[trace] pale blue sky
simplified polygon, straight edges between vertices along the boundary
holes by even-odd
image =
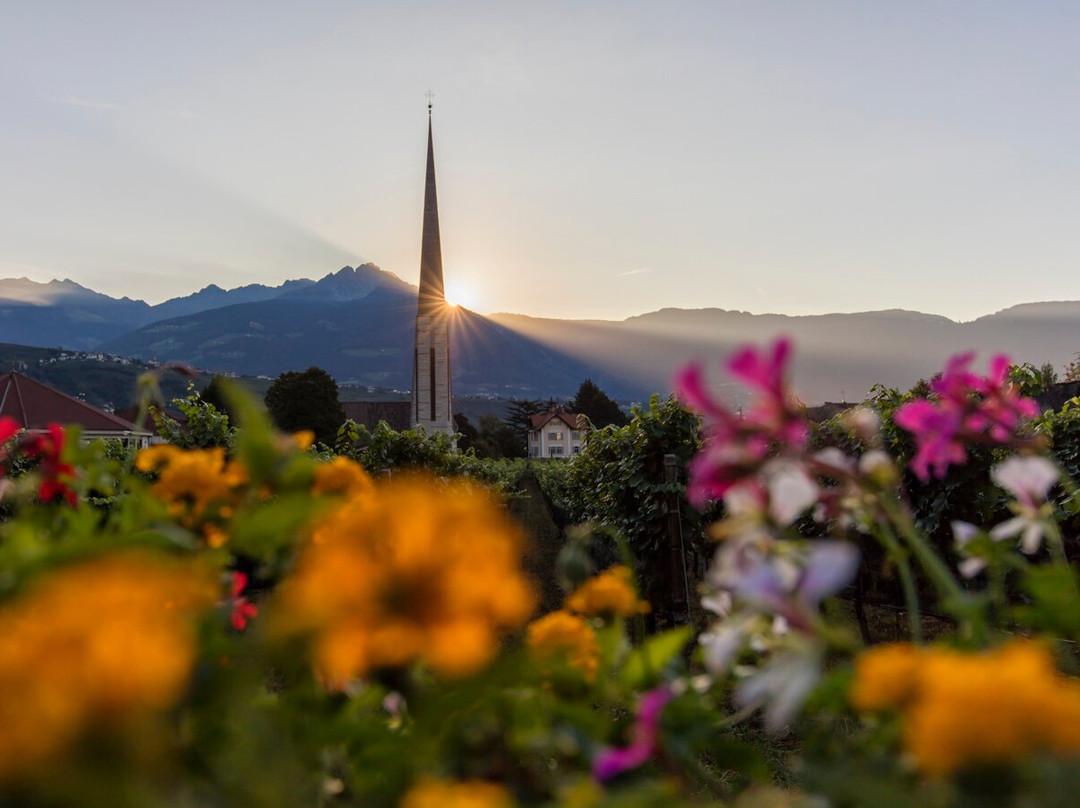
[[[435,132],[446,283],[481,312],[512,311],[543,316],[618,318],[670,305],[798,314],[903,307],[968,319],[1021,302],[1080,298],[1080,5],[1066,2],[507,2],[158,2],[3,0],[0,17],[0,277],[69,278],[102,291],[158,301],[214,283],[227,287],[318,275],[370,260],[412,282],[418,279],[426,90],[436,92]]]

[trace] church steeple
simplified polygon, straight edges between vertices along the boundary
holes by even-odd
[[[428,111],[429,115],[420,276],[414,348],[412,406],[412,423],[430,432],[453,433],[450,359],[449,312],[445,300],[435,174],[432,126],[432,94],[428,93]]]
[[[419,305],[422,310],[429,312],[439,309],[445,304],[445,297],[441,251],[431,116],[432,104],[429,98],[428,110],[429,117],[426,176],[424,202],[421,262],[419,293]]]

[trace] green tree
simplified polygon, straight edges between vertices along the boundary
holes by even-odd
[[[185,423],[180,423],[155,407],[151,409],[158,434],[171,444],[185,449],[219,447],[232,448],[236,432],[230,423],[230,417],[202,398],[190,385],[187,397],[173,399],[172,405],[184,415]]]
[[[601,428],[609,425],[622,426],[626,425],[629,420],[627,416],[615,401],[606,394],[590,379],[586,379],[579,388],[575,396],[567,406],[571,412],[586,415],[594,427]]]
[[[1052,363],[1046,362],[1039,368],[1042,378],[1044,390],[1055,384],[1059,381],[1058,375]]]
[[[339,400],[337,383],[327,372],[317,367],[309,367],[305,372],[292,371],[281,374],[268,390],[265,397],[265,403],[272,419],[279,429],[286,431],[313,430],[317,440],[327,445],[333,445],[339,427],[346,419]]]
[[[472,425],[467,416],[463,413],[455,413],[453,417],[454,429],[458,436],[457,443],[457,448],[461,451],[467,451],[471,448],[475,447],[479,433],[476,427]]]
[[[218,412],[227,415],[231,424],[235,426],[237,422],[236,416],[229,402],[226,387],[233,383],[221,375],[215,374],[207,385],[199,392],[199,396],[202,401],[213,406]]]
[[[519,441],[520,447],[519,454],[524,455],[526,451],[528,434],[530,427],[530,415],[547,411],[549,403],[539,399],[523,399],[511,398],[506,409],[506,415],[503,420],[508,427],[513,430]]]
[[[1080,381],[1080,354],[1077,354],[1072,361],[1071,361],[1065,366],[1063,380],[1065,382],[1073,382]]]
[[[519,431],[511,427],[491,413],[480,417],[478,435],[473,445],[479,457],[492,458],[509,458],[524,457],[526,453],[526,442],[521,436]]]

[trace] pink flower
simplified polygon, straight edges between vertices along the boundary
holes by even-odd
[[[659,721],[663,709],[673,696],[669,688],[664,685],[642,695],[638,705],[635,723],[631,731],[631,744],[626,747],[607,750],[598,755],[593,764],[592,771],[593,777],[600,781],[607,781],[627,770],[641,766],[651,758],[658,749]]]
[[[1037,415],[1037,406],[1034,401],[1021,397],[1016,387],[1009,382],[1010,359],[1004,355],[996,355],[991,361],[989,375],[983,378],[967,370],[974,354],[968,353],[950,358],[942,375],[930,384],[935,400],[917,399],[900,406],[894,415],[895,423],[913,434],[918,449],[910,467],[924,483],[932,476],[944,477],[950,465],[963,464],[967,460],[966,444],[983,443],[998,445],[1016,445],[1015,433],[1022,420]]]
[[[704,416],[705,446],[691,464],[688,497],[698,506],[723,496],[729,489],[757,472],[769,457],[780,453],[801,451],[806,444],[810,430],[802,411],[793,401],[787,389],[786,372],[791,350],[790,340],[781,338],[763,352],[747,346],[738,350],[726,365],[730,374],[758,392],[758,397],[744,414],[736,413],[710,395],[705,388],[701,366],[692,365],[682,370],[676,380],[676,391],[685,402]]]
[[[926,481],[931,476],[944,477],[950,465],[966,463],[967,455],[963,442],[958,437],[962,423],[960,413],[952,408],[940,407],[925,399],[916,399],[901,406],[894,414],[895,423],[913,434],[916,440],[917,452],[911,463],[911,468],[921,480]]]
[[[246,587],[248,578],[246,573],[237,571],[232,573],[231,580],[230,602],[231,610],[231,624],[234,630],[241,631],[246,627],[248,621],[258,615],[258,609],[256,605],[247,601],[246,597],[241,594]]]

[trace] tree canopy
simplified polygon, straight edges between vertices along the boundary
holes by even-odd
[[[568,409],[573,413],[586,415],[595,427],[600,428],[610,425],[623,426],[628,423],[629,419],[616,402],[605,393],[590,379],[586,379],[579,388],[575,396],[568,405]]]
[[[313,430],[316,440],[333,446],[338,428],[346,419],[339,400],[337,383],[324,369],[310,366],[305,372],[292,371],[281,374],[268,390],[265,397],[266,406],[275,424],[283,431]]]

